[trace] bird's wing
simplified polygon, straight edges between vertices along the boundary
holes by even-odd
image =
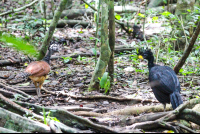
[[[156,88],[156,90],[159,90],[164,93],[169,94],[180,89],[180,84],[176,75],[173,70],[169,67],[166,68],[166,66],[157,66],[153,67],[150,71],[149,75],[150,83],[152,88]]]
[[[33,62],[28,65],[25,71],[26,72],[32,75],[33,76],[40,76],[47,75],[49,72],[50,71],[50,67],[48,63],[44,61],[35,61],[37,62]]]

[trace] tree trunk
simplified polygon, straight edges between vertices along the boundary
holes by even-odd
[[[114,8],[114,0],[111,0],[109,6],[109,45],[111,50],[111,54],[110,59],[108,65],[108,70],[110,78],[111,86],[113,86],[114,78],[114,58],[115,42],[115,23]]]
[[[98,78],[101,78],[103,75],[105,71],[110,58],[111,51],[108,42],[108,0],[102,0],[102,7],[101,28],[101,51],[100,58],[98,60],[96,67],[94,71],[90,82],[89,88],[90,92],[92,90],[99,90],[100,86],[99,87],[99,82]]]
[[[68,0],[61,0],[59,5],[58,9],[57,9],[53,19],[51,23],[48,31],[45,35],[45,37],[42,44],[42,47],[39,53],[38,60],[41,60],[45,55],[49,45],[51,39],[53,35],[55,29],[57,25],[58,21],[59,20],[63,10],[65,9],[65,6]]]

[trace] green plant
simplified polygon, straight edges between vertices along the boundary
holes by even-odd
[[[62,57],[64,61],[64,63],[67,63],[73,59],[70,57]]]
[[[44,120],[44,124],[47,125],[47,119],[49,120],[53,120],[59,122],[60,122],[56,117],[52,117],[50,116],[51,112],[54,112],[56,110],[50,110],[49,112],[45,112],[44,106],[43,108],[43,114]],[[47,117],[46,116],[47,114]]]
[[[35,57],[37,56],[38,52],[35,47],[28,42],[21,38],[19,38],[6,34],[1,34],[0,37],[0,41],[5,42],[5,44],[9,46],[10,47],[15,48],[15,49],[20,51],[27,55],[29,55]]]
[[[108,73],[109,72],[105,72],[101,78],[98,77],[98,78],[100,82],[100,87],[106,90],[105,91],[104,93],[106,94],[110,88],[110,77]]]
[[[43,108],[43,114],[44,120],[44,124],[47,125],[46,117],[46,113],[44,107]]]

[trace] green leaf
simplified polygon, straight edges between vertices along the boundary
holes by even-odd
[[[24,97],[20,94],[14,94],[14,97],[17,101],[18,97]]]
[[[46,84],[50,82],[50,80],[45,80],[43,84]]]
[[[171,13],[167,11],[164,12],[159,14],[163,14],[161,15],[168,17]]]
[[[189,9],[186,10],[189,12],[191,12],[191,10]]]
[[[97,52],[95,48],[92,48],[93,54],[96,55],[97,55]]]
[[[166,132],[168,133],[174,133],[174,131],[173,130],[169,130],[169,131]]]
[[[37,51],[36,48],[28,42],[23,39],[18,37],[19,38],[9,35],[5,34],[1,34],[0,37],[0,41],[4,42],[6,42],[4,43],[10,47],[14,48],[19,51],[23,52],[25,55],[29,55],[35,57],[36,57],[38,53],[38,49]]]
[[[93,40],[95,38],[93,37],[89,37],[90,40]]]
[[[21,86],[27,86],[31,83],[29,82],[25,83],[19,85]]]
[[[177,39],[173,38],[170,38],[170,41],[175,41]]]
[[[166,38],[162,41],[167,42],[168,40],[168,38]]]
[[[167,4],[167,0],[163,0],[164,4]]]
[[[86,3],[85,6],[86,9],[89,7]]]
[[[152,18],[152,21],[154,21],[158,20],[158,16],[157,18],[156,16]]]
[[[63,18],[66,20],[69,18],[66,16]]]
[[[168,49],[168,53],[172,52],[171,51],[170,46]]]
[[[46,116],[45,110],[43,106],[43,111],[44,123],[45,124],[47,125]]]
[[[52,20],[47,20],[47,23],[51,23]]]
[[[137,15],[143,18],[145,17],[145,15],[140,13]]]
[[[121,16],[118,14],[116,14],[115,17],[118,21],[119,20],[121,19]]]
[[[100,87],[103,88],[104,88],[105,85],[107,81],[108,76],[108,72],[105,72],[102,77],[100,83]]]

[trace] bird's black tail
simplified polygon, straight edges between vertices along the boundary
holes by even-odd
[[[176,109],[179,105],[183,103],[183,101],[179,92],[172,92],[174,93],[170,94],[170,99],[172,106],[173,109]]]

